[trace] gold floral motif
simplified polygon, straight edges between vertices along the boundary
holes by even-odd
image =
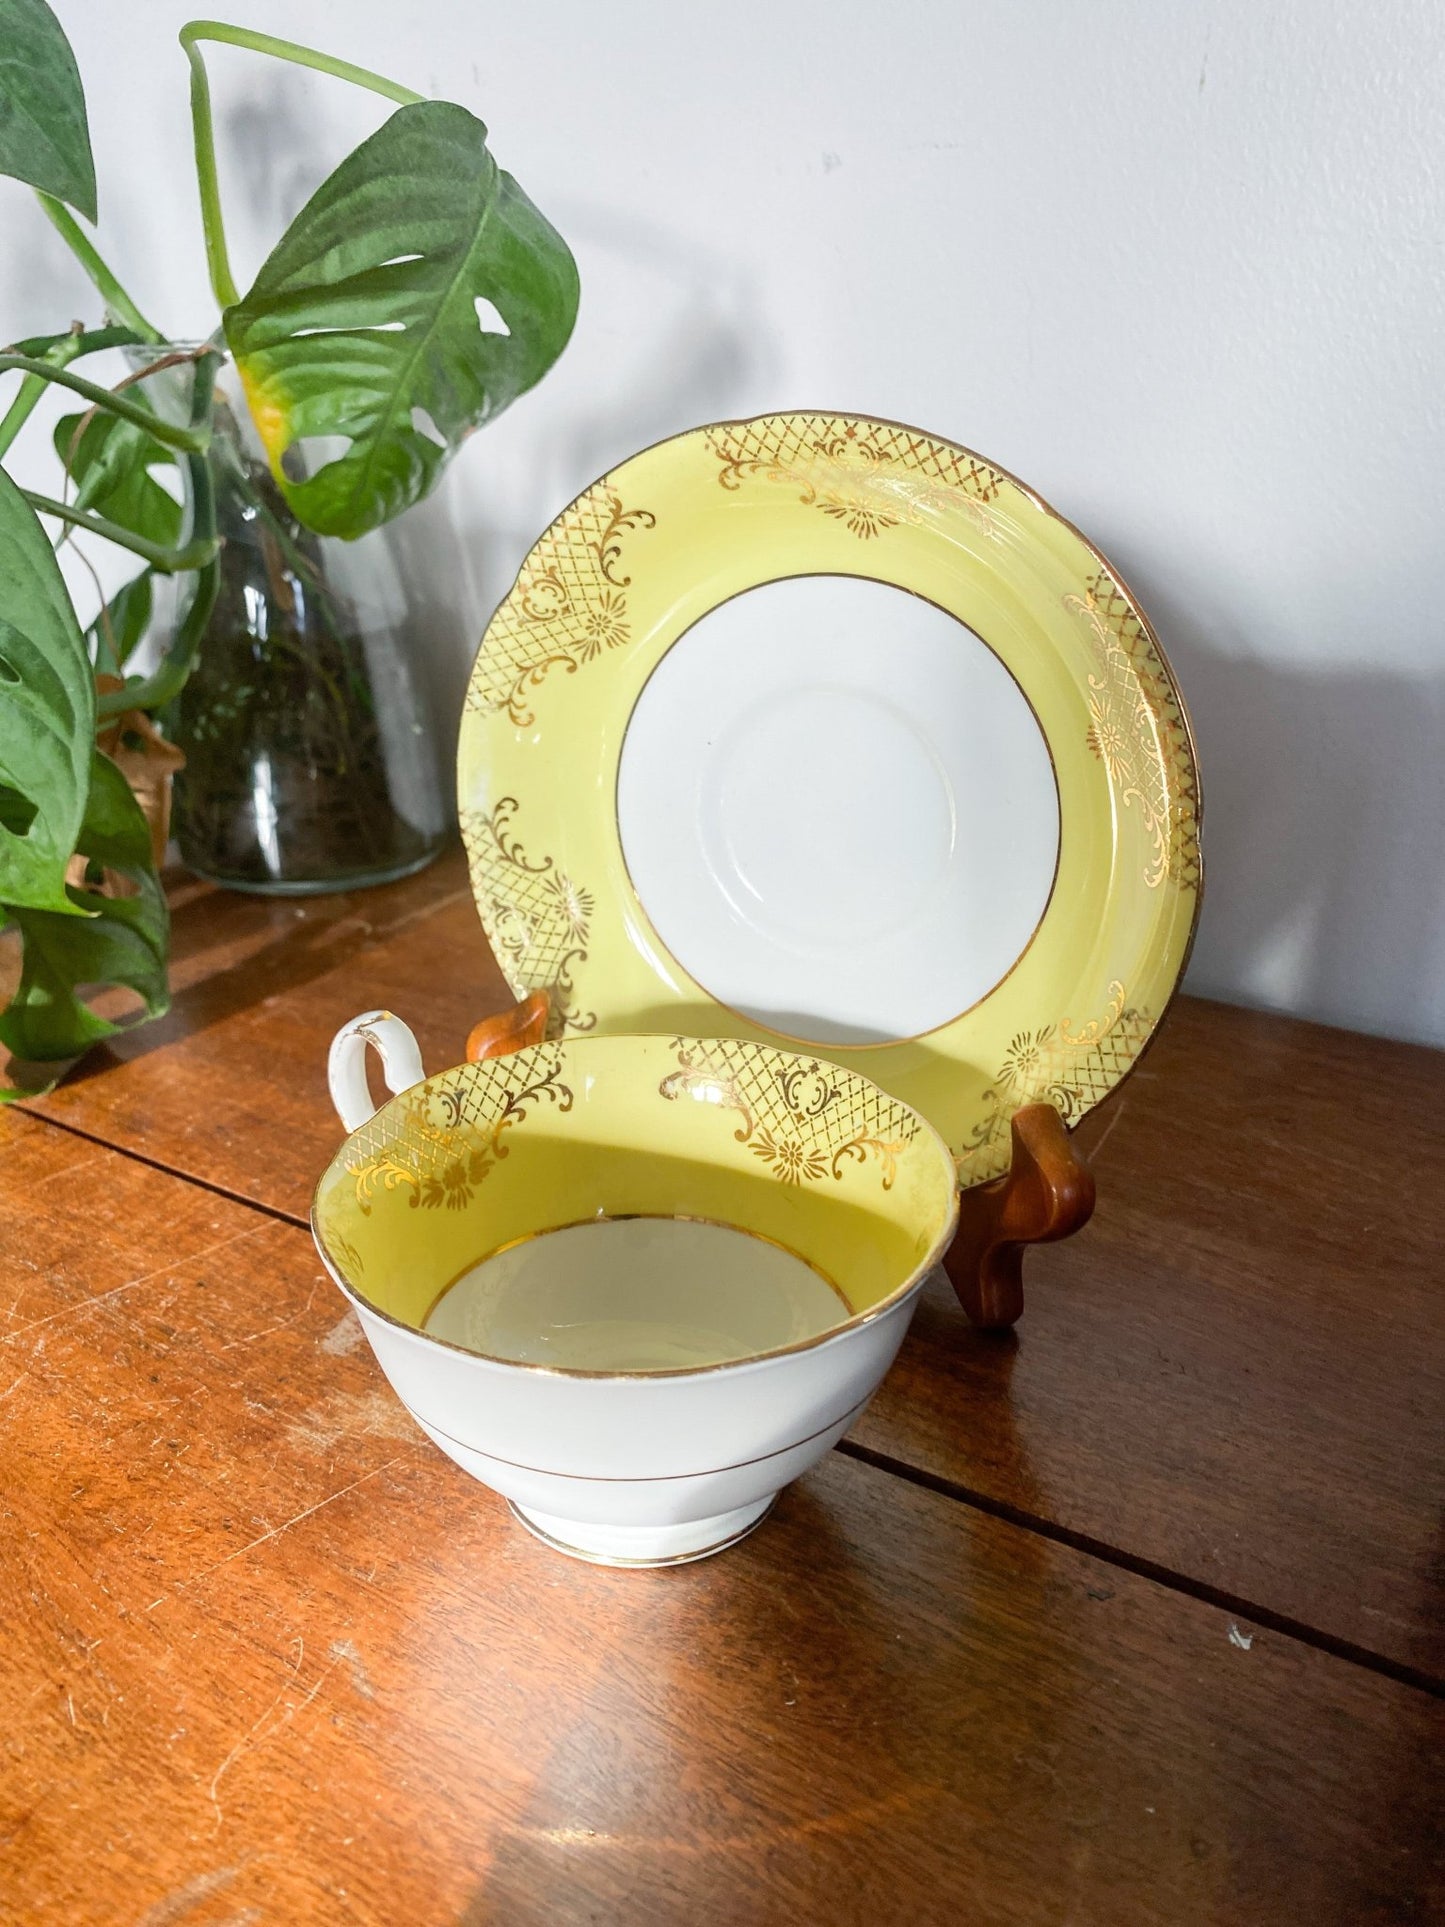
[[[633,578],[620,570],[627,538],[656,527],[656,516],[645,508],[627,508],[605,479],[583,494],[549,529],[530,554],[514,586],[493,619],[473,673],[466,704],[469,710],[506,713],[514,725],[525,726],[535,721],[531,695],[555,669],[567,675],[632,639],[626,592]]]
[[[743,1122],[733,1134],[784,1183],[799,1185],[828,1178],[841,1179],[844,1163],[878,1160],[884,1188],[892,1188],[898,1157],[918,1133],[914,1115],[862,1077],[818,1060],[780,1067],[758,1048],[740,1040],[717,1040],[700,1046],[679,1037],[671,1040],[680,1068],[662,1078],[659,1094],[672,1102],[687,1096],[739,1112]]]
[[[991,1088],[984,1093],[985,1113],[957,1158],[961,1182],[967,1187],[1003,1173],[1010,1162],[1010,1123],[1014,1112],[1033,1102],[1052,1102],[1067,1123],[1080,1118],[1112,1090],[1130,1068],[1154,1028],[1154,1020],[1148,1011],[1126,1006],[1125,986],[1116,979],[1110,986],[1109,1003],[1103,1014],[1075,1029],[1068,1018],[1017,1033],[1010,1042]]]
[[[564,1112],[572,1108],[573,1092],[560,1081],[560,1057],[555,1047],[543,1047],[477,1066],[463,1066],[427,1087],[406,1094],[399,1104],[385,1107],[355,1133],[355,1151],[345,1167],[356,1183],[356,1202],[368,1216],[378,1193],[405,1189],[412,1208],[464,1210],[494,1165],[509,1154],[505,1136],[537,1106],[548,1102]]]
[[[1196,890],[1199,882],[1198,831],[1198,781],[1188,731],[1173,683],[1136,609],[1107,572],[1101,570],[1087,580],[1084,595],[1065,595],[1064,606],[1082,619],[1088,630],[1097,668],[1089,676],[1088,747],[1102,763],[1125,809],[1138,809],[1151,848],[1143,879],[1152,890],[1169,878],[1182,890]]]
[[[889,513],[879,506],[857,498],[844,498],[831,490],[817,503],[823,512],[843,522],[853,534],[861,539],[867,539],[877,536],[885,529],[896,526],[900,518]]]
[[[461,825],[474,890],[499,966],[518,992],[546,989],[550,997],[549,1035],[592,1030],[596,1023],[595,1014],[576,1010],[573,970],[586,962],[589,931],[596,904],[593,893],[559,870],[551,856],[531,861],[511,827],[519,805],[515,797],[503,797],[492,811],[462,810]]]
[[[836,417],[791,415],[722,426],[707,431],[708,445],[720,464],[718,478],[723,488],[736,491],[752,476],[797,488],[799,501],[839,521],[862,541],[872,540],[903,521],[916,522],[943,494],[952,508],[963,498],[969,505],[970,517],[985,533],[994,534],[994,519],[988,508],[998,494],[1004,479],[971,454],[903,428]]]
[[[581,660],[589,662],[605,650],[619,646],[628,639],[625,598],[620,590],[607,590],[588,611],[584,620],[584,632],[578,644],[578,653]]]

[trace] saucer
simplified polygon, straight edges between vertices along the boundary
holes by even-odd
[[[539,540],[485,634],[470,681],[459,750],[459,803],[474,892],[493,951],[516,993],[549,990],[555,1034],[666,1030],[771,1041],[843,1061],[928,1117],[952,1148],[966,1185],[1007,1167],[1009,1118],[1021,1105],[1047,1098],[1072,1124],[1128,1073],[1161,1017],[1186,959],[1199,908],[1198,779],[1189,726],[1169,668],[1138,605],[1103,556],[1030,490],[978,455],[899,424],[797,413],[698,429],[637,454],[580,496]]]

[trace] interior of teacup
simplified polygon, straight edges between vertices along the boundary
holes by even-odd
[[[683,1371],[814,1343],[894,1302],[938,1259],[951,1233],[957,1203],[954,1160],[927,1122],[856,1072],[747,1041],[616,1036],[544,1043],[503,1058],[450,1070],[396,1096],[347,1139],[319,1183],[312,1213],[319,1245],[339,1280],[367,1308],[435,1339],[499,1359],[566,1370]]]

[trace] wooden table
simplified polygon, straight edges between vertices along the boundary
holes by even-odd
[[[1445,1056],[1186,999],[1126,1089],[1083,1127],[1101,1187],[1094,1225],[1031,1259],[1026,1318],[1009,1339],[973,1334],[944,1286],[930,1286],[899,1365],[857,1429],[748,1541],[716,1560],[661,1572],[607,1572],[551,1554],[422,1438],[390,1393],[304,1229],[310,1186],[340,1135],[324,1091],[324,1046],[345,1018],[385,1003],[413,1022],[431,1066],[457,1061],[468,1025],[506,1001],[455,856],[392,889],[295,905],[179,887],[175,1008],[48,1097],[2,1116],[0,1418],[7,1428],[0,1505],[0,1920],[30,1923],[687,1923],[1421,1922],[1445,1916],[1441,1813],[1445,1614],[1441,1201],[1445,1199]]]

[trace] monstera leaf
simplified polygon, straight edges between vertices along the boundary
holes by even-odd
[[[35,1061],[69,1059],[125,1026],[97,1015],[77,995],[78,986],[119,985],[139,993],[148,1019],[168,1009],[166,961],[169,924],[166,902],[153,866],[150,828],[123,774],[103,753],[93,752],[88,799],[77,852],[113,878],[124,879],[132,895],[102,895],[93,890],[69,889],[73,915],[6,906],[23,939],[23,960],[19,986],[0,1019],[0,1041],[20,1058]]]
[[[153,579],[151,570],[144,571],[124,585],[96,616],[85,633],[86,646],[97,664],[121,670],[144,637],[150,623],[153,606]]]
[[[0,469],[0,902],[72,916],[76,909],[64,892],[64,875],[84,815],[95,726],[94,680],[83,639],[52,551],[37,518],[13,481]]]
[[[139,426],[115,416],[94,412],[89,419],[78,413],[61,418],[54,431],[54,447],[75,486],[72,506],[91,511],[166,548],[179,542],[183,515],[180,502],[155,479],[152,469],[175,467],[174,457]]]
[[[43,0],[0,0],[0,174],[12,176],[74,207],[93,222],[97,214],[95,180],[82,87],[73,54],[57,19]]]
[[[538,381],[565,347],[576,316],[579,279],[567,245],[488,152],[484,125],[459,105],[428,101],[402,107],[325,181],[264,264],[251,292],[224,314],[225,330],[279,485],[297,516],[318,533],[354,537],[390,519],[428,492],[460,441]]]

